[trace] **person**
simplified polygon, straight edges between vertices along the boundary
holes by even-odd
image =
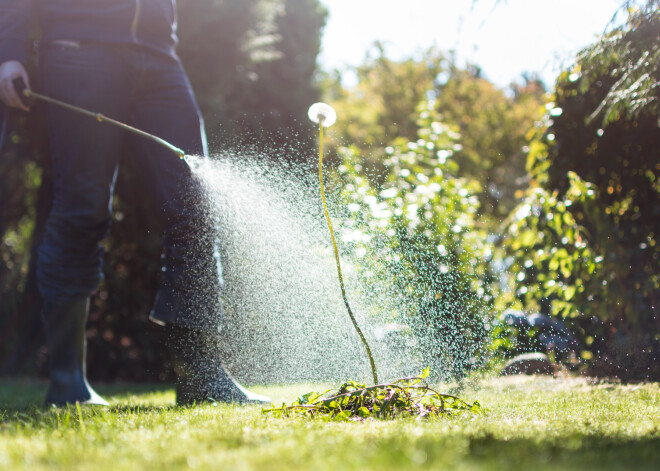
[[[269,402],[268,398],[250,392],[237,383],[223,366],[218,346],[221,315],[221,267],[216,254],[216,222],[186,161],[154,142],[127,134],[122,130],[57,106],[46,104],[45,115],[53,176],[53,203],[38,254],[37,282],[44,301],[43,317],[49,358],[50,381],[45,403],[58,405],[73,403],[107,404],[87,383],[85,330],[91,294],[102,278],[102,250],[100,244],[110,227],[112,197],[121,149],[125,139],[133,139],[140,170],[145,176],[163,226],[162,280],[150,318],[167,329],[167,343],[177,376],[177,404],[188,404],[208,400],[232,402]],[[15,86],[19,78],[30,88],[30,78],[26,70],[26,48],[30,27],[36,20],[41,34],[38,50],[38,76],[42,94],[100,113],[160,137],[191,154],[208,155],[202,119],[188,79],[176,53],[176,0],[0,0],[0,98],[6,105],[26,111],[30,110]]]

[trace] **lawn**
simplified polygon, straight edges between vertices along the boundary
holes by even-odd
[[[115,385],[97,388],[111,402],[111,408],[46,409],[39,406],[46,386],[40,382],[0,381],[0,469],[69,469],[120,470],[124,469],[315,470],[493,469],[542,471],[546,469],[577,470],[656,470],[660,469],[660,385],[656,383],[629,385],[596,383],[583,378],[512,377],[486,379],[459,394],[469,401],[479,400],[488,410],[485,414],[448,419],[343,422],[265,417],[258,407],[240,407],[213,404],[189,408],[175,407],[173,389],[163,386]],[[291,402],[299,393],[322,389],[322,385],[306,385],[254,387],[255,391],[269,394],[277,401]]]

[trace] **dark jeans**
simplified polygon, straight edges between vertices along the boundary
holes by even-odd
[[[151,316],[154,321],[207,329],[218,329],[222,310],[220,299],[221,271],[216,252],[216,220],[186,162],[164,147],[113,126],[53,105],[46,105],[46,115],[53,171],[54,201],[38,256],[38,280],[40,290],[46,301],[72,301],[88,296],[97,287],[102,275],[102,249],[99,243],[107,234],[111,218],[111,202],[121,149],[127,138],[136,150],[135,157],[156,207],[155,211],[163,220],[163,268],[161,285]],[[130,124],[162,138],[190,154],[206,154],[206,144],[201,117],[185,72],[177,59],[133,45],[120,46],[95,43],[54,42],[42,45],[40,53],[40,75],[44,94]]]

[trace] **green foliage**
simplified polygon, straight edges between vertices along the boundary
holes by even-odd
[[[640,6],[627,5],[629,16],[628,22],[603,36],[600,40],[580,53],[577,60],[581,68],[587,71],[580,83],[581,89],[585,90],[594,85],[593,80],[604,76],[613,79],[613,83],[596,109],[589,115],[589,119],[601,119],[604,124],[609,124],[623,117],[633,120],[643,112],[649,115],[660,114],[660,0],[647,0]]]
[[[375,43],[373,54],[365,59],[364,63],[355,69],[358,82],[354,87],[346,88],[341,83],[342,77],[338,74],[326,82],[326,100],[332,104],[342,118],[333,138],[329,136],[330,148],[350,144],[360,150],[364,160],[363,164],[366,169],[374,169],[376,179],[382,169],[381,162],[384,157],[384,149],[397,136],[413,141],[417,138],[418,105],[428,100],[428,92],[434,88],[436,78],[446,67],[447,60],[443,54],[434,49],[425,52],[420,60],[411,58],[400,61],[388,59],[381,44]]]
[[[507,323],[505,320],[499,319],[494,322],[491,334],[492,340],[488,347],[494,355],[491,365],[497,364],[501,367],[501,359],[510,358],[522,354],[539,352],[543,353],[547,352],[551,361],[561,361],[572,366],[579,361],[571,355],[565,355],[566,352],[548,349],[540,339],[541,331],[538,327],[532,327],[525,325]]]
[[[444,122],[456,125],[461,136],[461,148],[455,152],[454,159],[460,167],[461,176],[474,179],[480,183],[482,190],[478,195],[482,203],[481,213],[492,218],[495,225],[515,206],[518,193],[527,187],[528,179],[525,170],[525,146],[527,142],[526,134],[536,120],[542,116],[545,90],[543,84],[533,77],[524,77],[525,83],[521,85],[512,84],[509,95],[481,76],[478,68],[470,67],[463,70],[453,66],[448,70],[446,81],[436,87],[435,107]]]
[[[387,58],[382,47],[376,44],[375,53],[356,69],[358,81],[354,87],[341,87],[339,75],[328,87],[327,97],[343,118],[333,129],[336,139],[330,145],[339,157],[353,229],[369,226],[369,235],[354,233],[347,236],[351,250],[379,268],[366,267],[361,276],[387,280],[387,294],[398,293],[407,309],[379,314],[381,318],[413,325],[412,331],[423,338],[424,361],[445,374],[461,375],[480,354],[493,312],[511,303],[508,293],[500,292],[494,273],[500,265],[494,242],[503,216],[513,208],[530,180],[525,170],[525,147],[528,129],[543,113],[544,86],[537,80],[527,76],[523,85],[513,85],[509,93],[497,88],[482,76],[477,67],[459,68],[441,52],[431,49],[420,58],[395,61]],[[420,122],[420,108],[425,114]]]
[[[599,276],[603,258],[596,256],[588,242],[588,236],[584,228],[576,222],[571,209],[579,207],[578,211],[593,211],[596,194],[592,185],[581,180],[575,173],[570,172],[570,188],[563,198],[540,187],[530,189],[506,223],[505,245],[515,256],[515,262],[511,267],[511,274],[515,276],[519,286],[516,294],[522,299],[525,306],[542,310],[549,308],[553,316],[572,317],[582,314],[573,301],[587,292],[590,296],[608,289]],[[599,299],[607,299],[607,296],[594,296]]]
[[[478,401],[470,404],[452,395],[440,393],[430,387],[426,380],[430,374],[427,367],[420,376],[405,378],[389,383],[369,387],[353,381],[348,381],[341,385],[337,391],[328,394],[328,390],[323,393],[312,392],[301,395],[295,402],[288,406],[284,404],[278,408],[264,409],[263,412],[281,417],[325,418],[336,421],[376,419],[392,419],[404,417],[425,417],[454,416],[466,412],[481,413],[482,409]]]
[[[408,311],[378,313],[379,317],[410,324],[416,336],[424,339],[420,352],[425,362],[446,376],[460,375],[480,361],[482,348],[486,337],[487,325],[496,295],[496,289],[488,262],[493,252],[485,230],[478,222],[479,201],[475,195],[479,188],[476,182],[455,176],[458,167],[451,157],[458,145],[456,132],[439,121],[432,108],[421,109],[418,139],[411,141],[401,138],[385,149],[384,174],[378,178],[384,182],[379,188],[373,185],[361,166],[362,159],[355,148],[342,148],[343,165],[338,168],[343,180],[345,203],[349,211],[345,224],[350,232],[344,239],[347,248],[356,254],[358,268],[368,286],[372,278],[378,280],[390,296],[399,296],[402,301],[398,306],[407,306]]]
[[[530,145],[528,168],[534,180],[519,207],[514,210],[505,227],[505,242],[515,260],[512,270],[517,276],[517,294],[526,304],[558,316],[573,318],[574,327],[583,339],[587,357],[598,355],[606,367],[603,372],[632,378],[659,377],[658,358],[660,354],[660,323],[654,311],[660,295],[660,251],[656,238],[660,232],[659,179],[660,136],[655,99],[645,99],[657,93],[657,86],[640,80],[635,83],[648,89],[622,93],[623,84],[639,71],[634,54],[645,56],[650,31],[660,31],[660,14],[647,15],[642,12],[632,16],[627,26],[610,34],[578,56],[577,64],[558,78],[554,103],[549,104],[545,120]],[[604,110],[608,110],[601,123],[593,118]]]
[[[453,159],[460,167],[460,176],[477,181],[482,187],[477,195],[482,202],[481,213],[496,219],[507,213],[514,205],[514,192],[525,187],[527,182],[524,165],[525,154],[523,150],[526,141],[525,134],[539,116],[545,90],[539,80],[526,76],[524,85],[512,85],[510,93],[496,87],[482,76],[478,67],[459,68],[446,54],[431,48],[419,57],[395,61],[387,57],[382,46],[376,43],[374,51],[355,71],[358,81],[355,86],[346,88],[341,85],[341,75],[328,79],[326,85],[326,98],[337,110],[342,119],[335,140],[330,142],[331,150],[347,143],[359,149],[364,160],[363,165],[377,184],[383,169],[384,150],[397,136],[412,141],[417,140],[419,107],[422,103],[432,102],[441,122],[457,127],[461,137],[461,147],[454,150]]]
[[[3,301],[0,305],[0,346],[0,371],[11,371],[13,365],[6,365],[3,360],[12,352],[16,353],[11,360],[16,364],[22,362],[25,356],[20,351],[21,333],[27,337],[26,342],[31,342],[39,335],[40,324],[38,295],[34,276],[29,276],[35,265],[28,255],[34,250],[35,242],[39,240],[43,225],[39,223],[49,209],[49,201],[43,202],[49,194],[49,174],[43,142],[30,140],[29,136],[43,132],[41,120],[17,111],[12,111],[5,116],[10,120],[6,123],[6,139],[0,155],[0,199],[3,203],[0,212],[0,297]]]

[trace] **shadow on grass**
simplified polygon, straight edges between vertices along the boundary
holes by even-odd
[[[40,411],[45,412],[54,408],[43,405],[48,384],[46,381],[5,379],[0,381],[0,417],[7,417],[15,413],[25,413],[29,411]],[[172,390],[172,386],[167,384],[107,384],[93,386],[97,392],[110,401],[114,399],[121,400],[126,400],[136,396],[159,394],[166,394]],[[136,405],[113,405],[105,410],[122,413],[129,413],[133,411],[141,411],[167,409],[167,406]]]
[[[477,463],[482,466],[487,463],[487,468],[500,469],[540,469],[585,470],[596,469],[603,470],[618,469],[657,470],[660,459],[660,436],[638,438],[591,435],[588,429],[582,434],[558,437],[527,439],[514,439],[510,440],[491,437],[470,439],[469,460]]]
[[[114,420],[118,417],[136,415],[155,415],[177,408],[173,401],[169,404],[156,405],[149,403],[151,398],[170,393],[172,388],[166,384],[122,384],[100,385],[94,389],[111,402],[110,407],[98,406],[85,406],[69,405],[62,407],[47,406],[43,403],[48,384],[44,381],[26,380],[0,380],[0,429],[43,430],[50,430],[74,427],[79,427],[82,420],[86,421],[96,419],[103,423]],[[141,396],[148,396],[147,404],[130,404],[135,398],[139,400]],[[117,404],[117,399],[123,403]]]

